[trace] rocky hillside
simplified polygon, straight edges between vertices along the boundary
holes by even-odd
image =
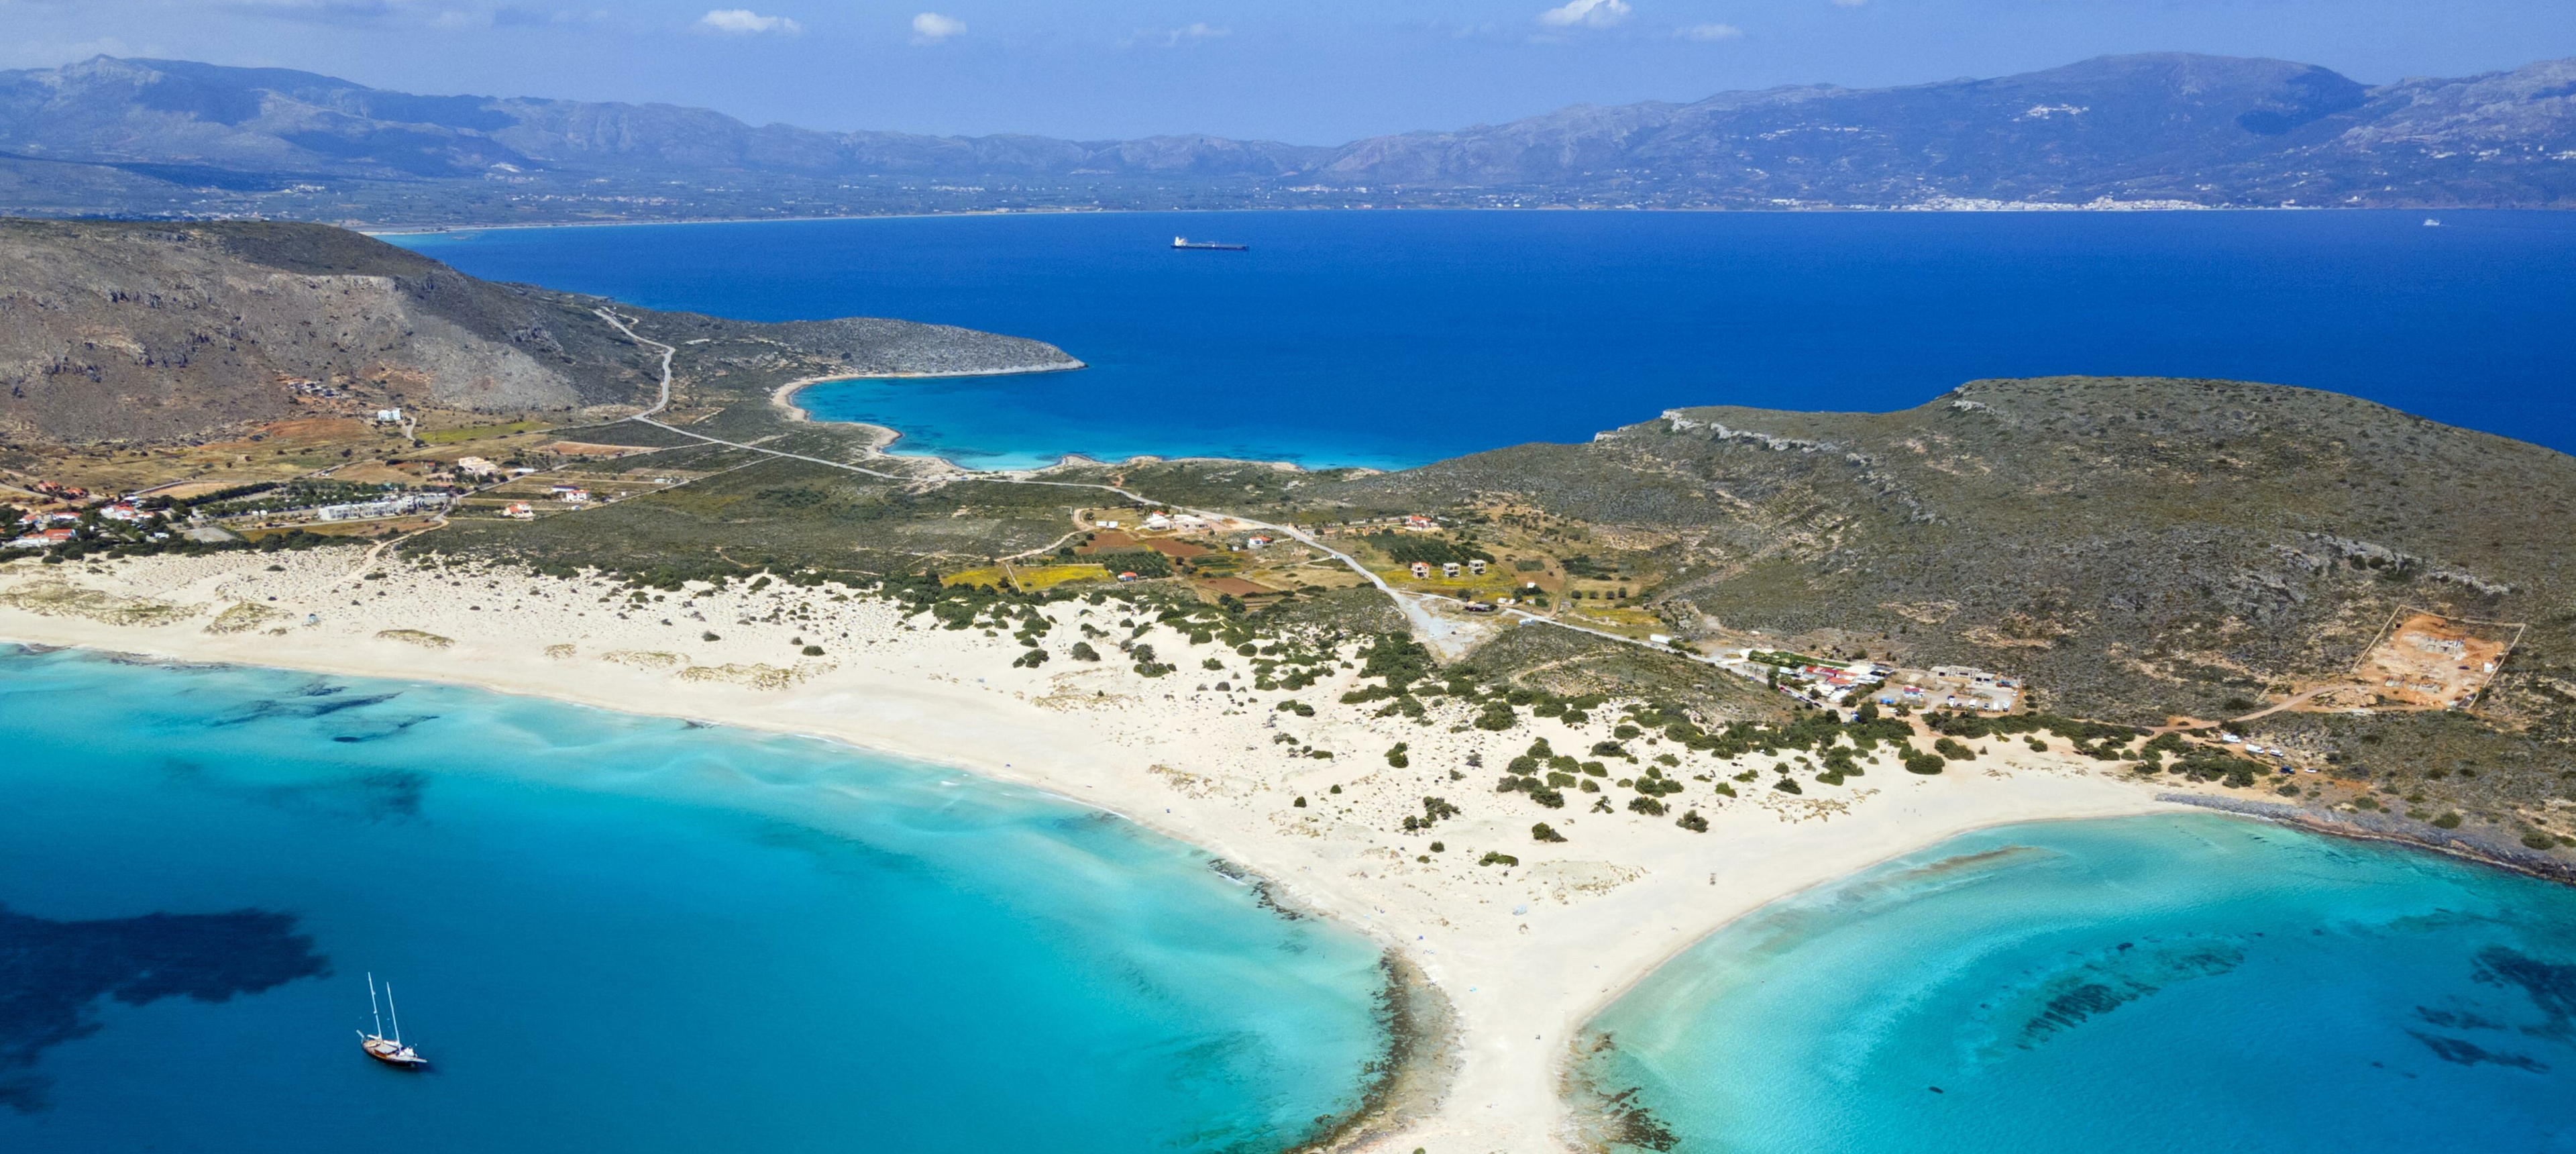
[[[75,442],[182,439],[304,414],[318,389],[386,406],[536,413],[651,404],[658,390],[658,359],[605,324],[593,311],[613,302],[536,288],[479,281],[423,256],[352,232],[326,226],[243,222],[183,224],[0,221],[0,389],[0,435],[18,441]],[[809,372],[918,373],[1077,365],[1051,345],[947,327],[867,318],[766,325],[618,307],[678,339],[714,341],[773,367]]]
[[[2322,67],[2274,60],[2156,54],[2107,57],[2031,74],[1881,89],[1806,86],[1720,94],[1695,102],[1576,107],[1504,124],[1386,136],[1325,148],[1187,134],[1126,141],[1071,141],[1016,134],[966,138],[750,125],[709,109],[502,97],[409,95],[299,71],[101,57],[54,69],[0,71],[0,210],[52,215],[235,214],[411,222],[849,213],[1053,205],[1231,207],[1261,205],[1553,203],[1771,207],[1786,203],[1897,206],[1960,198],[2011,201],[2172,200],[2225,205],[2571,206],[2576,197],[2576,60],[2547,61],[2500,74],[2366,86]],[[712,187],[674,185],[673,174],[704,176]]]
[[[2505,727],[2576,739],[2576,458],[2524,443],[2450,427],[2342,395],[2268,385],[2196,380],[2058,378],[1972,383],[1916,409],[1884,414],[1794,413],[1723,407],[1686,409],[1576,445],[1527,445],[1328,486],[1316,496],[1384,510],[1437,508],[1490,518],[1535,509],[1585,527],[1620,564],[1659,575],[1653,600],[1675,625],[1801,633],[1837,629],[1860,645],[1901,648],[1913,661],[1970,663],[2029,675],[2059,709],[2142,722],[2239,714],[2303,681],[2346,670],[2399,603],[2534,626],[2480,711]]]

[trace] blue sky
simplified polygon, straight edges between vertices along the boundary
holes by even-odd
[[[755,122],[948,133],[1029,132],[1091,139],[1189,131],[1324,144],[1379,133],[1497,121],[1573,104],[1697,99],[1715,91],[1821,81],[1862,87],[2032,70],[2106,53],[2171,50],[2282,57],[2325,65],[2367,82],[2498,69],[2576,53],[2576,0],[1446,0],[901,0],[0,0],[0,67],[48,66],[101,53],[307,69],[405,91],[669,102],[715,108]]]

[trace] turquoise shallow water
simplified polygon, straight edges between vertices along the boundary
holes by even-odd
[[[2393,847],[2349,843],[2220,816],[2181,816],[2016,826],[1969,835],[1820,890],[1772,905],[1704,941],[1609,1008],[1591,1025],[1612,1039],[1586,1071],[1608,1093],[1630,1088],[1685,1151],[2054,1152],[2312,1151],[2363,1154],[2434,1149],[2535,1152],[2576,1151],[2576,890]]]
[[[1364,1064],[1378,1053],[1376,951],[1357,935],[1272,913],[1195,850],[1047,796],[833,746],[434,686],[328,679],[257,669],[171,667],[0,649],[0,1009],[0,1151],[338,1151],[368,1140],[433,1151],[1253,1151],[1279,1148],[1354,1101]],[[437,1063],[420,1077],[377,1068],[358,1053],[369,969],[398,989],[405,1034]]]
[[[2576,451],[2576,391],[2567,388],[2576,327],[2576,213],[2447,212],[2439,229],[2406,212],[1920,213],[1398,212],[1062,214],[485,231],[398,238],[471,274],[612,295],[642,305],[759,320],[875,315],[962,325],[1054,342],[1092,366],[1082,372],[942,381],[841,381],[799,394],[819,417],[885,424],[902,432],[896,451],[936,453],[978,468],[1052,463],[1058,453],[1204,455],[1398,467],[1529,441],[1574,441],[1681,406],[1731,404],[1802,410],[1885,411],[1916,406],[1970,379],[2069,373],[2229,377],[2347,392],[2447,422]],[[1171,251],[1174,233],[1251,243],[1248,253]]]

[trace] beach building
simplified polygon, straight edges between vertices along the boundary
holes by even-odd
[[[478,477],[496,475],[501,472],[500,467],[486,458],[468,455],[458,459],[455,466],[460,473]]]
[[[1462,567],[1458,562],[1443,562],[1442,567],[1443,576],[1449,578],[1456,578],[1461,575]]]
[[[536,514],[532,505],[526,502],[514,502],[504,508],[502,515],[509,518],[526,520],[535,518]]]
[[[41,529],[14,539],[8,543],[11,548],[42,549],[66,544],[79,538],[77,530],[67,528]]]
[[[1427,579],[1430,575],[1430,569],[1427,562],[1416,561],[1411,563],[1409,567],[1411,575],[1417,579]]]
[[[1143,528],[1149,531],[1160,531],[1172,529],[1174,522],[1162,512],[1158,511],[1149,515],[1143,522]]]
[[[150,519],[151,514],[128,502],[122,502],[101,508],[98,512],[101,518],[122,522],[139,522]]]
[[[1419,532],[1428,532],[1436,530],[1438,526],[1433,520],[1427,517],[1414,515],[1407,515],[1403,521],[1403,528],[1408,531]]]
[[[1471,559],[1468,563],[1469,570],[1472,575],[1481,576],[1487,572],[1487,561],[1480,559]]]

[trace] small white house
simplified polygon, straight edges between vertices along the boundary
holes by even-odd
[[[375,415],[375,419],[378,423],[397,424],[403,420],[403,410],[397,407],[378,410]]]

